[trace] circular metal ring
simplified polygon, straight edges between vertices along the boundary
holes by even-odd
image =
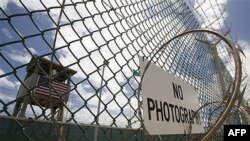
[[[141,77],[141,80],[139,84],[139,95],[141,88],[143,79],[148,68],[151,62],[156,55],[157,54],[162,50],[166,48],[169,43],[178,38],[191,33],[206,33],[214,35],[218,37],[226,43],[229,48],[230,52],[232,52],[232,55],[234,59],[235,69],[235,74],[233,86],[232,90],[233,90],[232,94],[225,106],[224,110],[220,116],[213,125],[205,134],[202,138],[201,141],[206,141],[214,134],[215,134],[230,113],[230,112],[233,107],[236,100],[238,93],[239,95],[241,81],[242,71],[240,55],[239,54],[236,47],[223,35],[217,32],[205,29],[196,29],[194,30],[186,31],[180,34],[175,36],[168,41],[159,48],[153,55],[149,61],[146,65],[144,69],[143,73]],[[146,133],[149,135],[149,134],[144,125],[142,121],[142,125]],[[142,118],[141,111],[140,114],[141,120]],[[140,112],[140,108],[139,106],[139,110]]]

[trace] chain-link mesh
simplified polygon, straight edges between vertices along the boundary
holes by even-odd
[[[9,140],[19,139],[24,140],[38,140],[46,138],[48,140],[95,140],[98,136],[98,140],[146,140],[146,135],[142,128],[142,122],[139,112],[141,96],[138,92],[138,86],[140,81],[139,55],[149,60],[161,46],[173,37],[188,30],[213,27],[217,21],[218,30],[225,34],[230,28],[226,23],[224,27],[220,24],[225,22],[223,10],[217,11],[221,4],[217,2],[210,3],[210,7],[215,15],[215,19],[210,21],[202,7],[206,2],[197,2],[178,0],[80,0],[52,1],[38,0],[34,1],[22,0],[0,2],[0,25],[1,29],[0,36],[1,65],[0,72],[0,109],[2,130],[0,134],[2,139]],[[234,76],[234,64],[230,60],[230,56],[225,44],[220,42],[217,38],[200,33],[193,33],[177,39],[170,43],[166,49],[157,54],[153,61],[158,66],[194,87],[198,95],[200,106],[208,102],[223,101],[225,91],[229,88]],[[220,115],[224,107],[218,102],[202,108],[202,117],[205,131],[210,128]],[[166,136],[155,136],[152,140],[181,140],[186,139],[188,135],[170,135]],[[218,133],[214,139],[221,139],[222,135]],[[200,139],[201,135],[195,135],[195,139]],[[218,44],[212,46],[212,42],[218,42]],[[232,39],[231,34],[227,37]],[[222,79],[219,73],[222,72]],[[219,46],[216,50],[214,46]],[[44,96],[35,96],[39,94]]]

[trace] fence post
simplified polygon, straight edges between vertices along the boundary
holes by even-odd
[[[99,94],[99,99],[97,108],[96,123],[94,135],[94,141],[97,141],[98,139],[98,132],[99,126],[98,128],[99,124],[99,118],[100,108],[101,100],[102,92],[102,88],[103,84],[104,76],[105,67],[108,66],[109,62],[106,60],[104,60],[104,63],[101,78],[102,76],[101,84],[101,88]]]

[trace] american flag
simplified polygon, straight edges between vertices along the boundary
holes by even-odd
[[[64,96],[66,94],[67,90],[67,84],[64,84],[64,83],[53,80],[52,79],[51,86],[51,97],[53,98],[60,99],[60,96]],[[34,90],[34,92],[35,94],[48,96],[50,95],[49,86],[49,79],[44,77],[45,76],[39,76],[39,80],[38,81],[37,86]]]

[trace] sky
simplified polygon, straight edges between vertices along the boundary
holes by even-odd
[[[221,28],[224,34],[225,33],[230,29],[230,33],[227,37],[233,42],[238,44],[242,49],[246,57],[242,57],[242,61],[244,64],[243,72],[243,76],[247,75],[250,76],[250,64],[249,66],[250,58],[250,27],[249,29],[250,22],[249,15],[250,11],[249,7],[250,5],[250,1],[248,0],[217,0],[219,1],[212,0],[208,1],[200,0],[188,0],[188,4],[192,7],[196,7],[200,6],[201,7],[194,11],[195,15],[200,19],[203,28],[207,28],[207,25],[210,25],[209,28],[214,28],[212,29],[216,31],[218,30],[221,34]],[[219,54],[222,60],[222,61],[227,62],[229,59],[224,56],[228,56],[222,48],[222,54]],[[250,99],[250,93],[249,89],[248,89],[245,94],[245,99]],[[228,63],[226,63],[226,66],[230,69],[232,65],[228,65]],[[248,82],[244,81],[245,84],[249,84],[250,80],[248,77]],[[213,23],[214,20],[218,21]],[[216,20],[219,16],[219,20]],[[209,24],[212,22],[213,24]]]
[[[56,48],[62,47],[70,43],[69,48],[61,48],[57,53],[58,59],[65,67],[74,63],[71,67],[79,72],[74,76],[74,81],[77,85],[77,91],[73,91],[73,96],[81,95],[84,100],[88,99],[89,107],[92,107],[91,112],[85,108],[81,108],[83,99],[81,99],[72,98],[72,102],[74,101],[73,111],[77,111],[84,112],[87,117],[77,116],[75,117],[80,120],[87,119],[92,122],[96,111],[97,97],[93,97],[95,91],[101,87],[101,74],[104,59],[110,59],[110,65],[105,70],[105,75],[104,79],[109,82],[103,90],[104,95],[103,101],[108,104],[108,109],[112,112],[112,116],[119,116],[119,110],[113,107],[124,107],[124,113],[131,116],[131,109],[138,106],[136,97],[131,94],[137,86],[139,78],[133,77],[132,70],[138,70],[138,62],[133,61],[135,55],[143,44],[149,39],[153,41],[141,51],[145,56],[154,51],[150,46],[155,46],[157,41],[152,34],[145,33],[137,43],[131,41],[135,40],[141,33],[134,27],[127,34],[123,33],[132,26],[123,21],[119,21],[120,16],[110,12],[108,16],[105,12],[102,16],[97,15],[93,18],[87,18],[83,22],[75,22],[70,26],[64,26],[60,28],[60,33],[57,38]],[[23,42],[14,43],[10,46],[5,47],[0,51],[7,58],[9,58],[9,62],[15,67],[28,63],[32,54],[44,55],[50,52],[55,32],[47,29],[55,28],[60,8],[52,8],[49,13],[45,13],[45,8],[59,6],[58,2],[51,0],[34,1],[24,0],[21,3],[16,0],[1,0],[0,3],[1,8],[0,13],[0,18],[6,18],[2,11],[4,11],[9,15],[28,12],[23,7],[24,4],[29,11],[41,10],[42,12],[34,12],[32,17],[39,29],[35,27],[29,15],[13,17],[10,21],[17,31],[12,29],[7,20],[0,20],[0,45],[12,41],[19,40],[23,37],[35,34],[41,34],[39,30],[44,31],[41,35],[28,38]],[[249,31],[250,19],[247,17],[249,12],[250,0],[222,0],[218,2],[212,1],[212,4],[219,5],[228,9],[223,15],[227,21],[232,22],[231,28],[233,36],[237,38],[245,53],[248,61],[250,57],[250,40]],[[85,5],[81,4],[77,5],[75,9],[69,6],[64,9],[66,14],[61,18],[61,24],[68,24],[72,21],[81,19],[77,12],[84,17],[88,17],[92,14],[95,14],[106,9],[110,9],[109,5],[117,7],[114,3],[108,4],[104,6],[97,0],[96,4],[98,10],[92,2]],[[20,84],[13,74],[0,79],[0,96],[3,101],[10,101],[15,98],[16,91],[18,90]],[[204,22],[204,27],[210,22],[216,19],[216,15],[220,15],[220,11],[209,8],[210,4],[207,0],[202,6],[205,10],[207,6],[206,15],[202,15],[203,11],[197,10]],[[1,62],[0,75],[12,72],[13,69],[1,57],[0,64]],[[142,19],[130,19],[129,23],[136,22],[132,20],[146,20],[145,16],[150,16],[160,11],[152,10],[138,15]],[[217,29],[224,25],[224,21],[220,19],[218,23],[214,23],[211,27]],[[149,25],[154,20],[159,20],[161,18],[171,19],[171,17],[163,15],[166,17],[156,17],[151,21],[144,22]],[[25,72],[24,66],[17,74],[23,80]],[[187,0],[192,5],[197,6],[197,2],[193,0]],[[86,74],[92,74],[88,77],[88,81],[78,84],[82,80],[87,78]],[[117,102],[111,101],[114,93],[117,93],[116,98]],[[122,122],[126,119],[121,114],[121,118],[116,118]],[[110,115],[104,111],[104,115],[111,120]],[[127,97],[130,97],[131,105],[127,104]],[[177,25],[168,25],[169,30],[173,28]],[[80,36],[84,36],[83,40],[75,40]],[[148,6],[154,4],[152,1],[147,1]],[[102,46],[101,51],[97,51],[99,46]],[[250,71],[250,66],[246,64],[247,69]],[[79,62],[76,60],[81,58],[84,58]],[[107,29],[106,24],[111,24]],[[130,60],[128,65],[125,65],[128,60]],[[137,117],[132,117],[135,122]],[[160,29],[154,29],[161,33]],[[90,53],[90,57],[84,57]],[[204,16],[208,16],[210,21]],[[101,32],[97,30],[103,28]],[[123,53],[118,53],[121,49]],[[122,67],[122,72],[118,69]],[[99,73],[95,71],[99,68]],[[184,31],[181,27],[179,30]],[[132,12],[136,13],[136,9]],[[44,57],[49,59],[49,56]],[[204,0],[197,0],[201,2]],[[115,37],[117,39],[111,40]],[[67,1],[66,4],[71,2]],[[123,13],[126,13],[124,9]]]
[[[227,7],[228,9],[228,18],[232,23],[232,32],[237,35],[239,39],[244,40],[248,42],[250,41],[250,35],[249,37],[250,29],[249,27],[250,23],[250,19],[248,18],[249,16],[250,11],[249,7],[250,5],[250,1],[248,0],[229,0],[228,3]]]
[[[237,37],[242,48],[246,56],[243,61],[245,62],[245,64],[248,74],[249,77],[250,75],[250,63],[249,65],[250,59],[250,27],[249,29],[250,21],[250,11],[249,7],[250,5],[250,1],[248,0],[229,0],[227,5],[228,11],[228,20],[232,22],[232,24],[231,29],[233,34]],[[249,91],[245,94],[247,100],[248,98],[249,100],[250,96]]]

